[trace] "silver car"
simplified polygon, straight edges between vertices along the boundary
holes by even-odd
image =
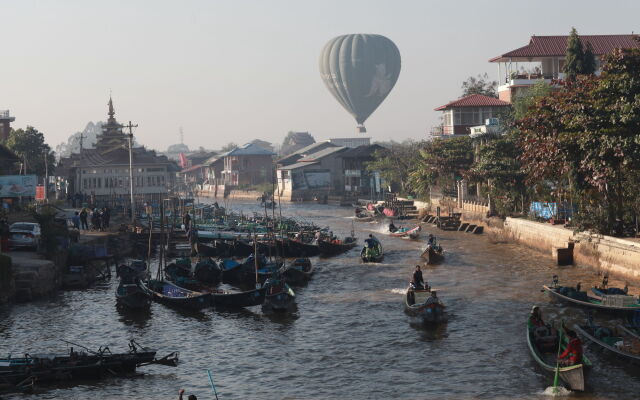
[[[27,247],[37,249],[41,238],[41,228],[38,223],[22,222],[17,222],[10,226],[9,246],[14,248],[23,247]]]

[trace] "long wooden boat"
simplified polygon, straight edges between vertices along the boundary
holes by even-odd
[[[223,259],[219,265],[222,272],[222,280],[224,283],[237,284],[251,283],[252,278],[255,283],[255,267],[252,260],[247,259],[244,263],[240,263],[232,259]]]
[[[116,302],[119,307],[134,310],[140,310],[147,309],[150,305],[150,299],[140,287],[137,283],[122,283],[121,281],[116,290]]]
[[[312,257],[320,255],[320,249],[318,245],[307,243],[302,242],[298,240],[288,239],[283,242],[283,251],[282,256],[287,257]]]
[[[404,297],[405,303],[405,313],[411,316],[422,318],[423,323],[436,323],[446,321],[445,305],[440,300],[434,301],[431,297],[431,290],[418,290],[414,289],[410,286],[407,290]]]
[[[557,286],[552,286],[543,285],[543,290],[549,294],[550,296],[574,305],[616,313],[630,313],[640,309],[640,304],[636,303],[631,304],[625,303],[627,296],[620,297],[613,295],[600,299],[589,296],[586,292],[577,290],[573,287]]]
[[[208,257],[215,257],[220,255],[218,249],[214,246],[200,242],[198,242],[197,247],[197,251],[199,256]]]
[[[355,247],[357,243],[357,239],[352,237],[347,237],[345,240],[339,243],[333,243],[326,240],[322,240],[318,242],[319,252],[320,250],[320,255],[325,257],[338,255],[348,251]]]
[[[41,355],[29,354],[19,357],[0,358],[0,382],[19,387],[22,382],[34,380],[40,383],[57,383],[63,381],[96,380],[108,376],[130,374],[136,371],[137,367],[152,364],[156,364],[176,367],[178,360],[178,353],[172,353],[160,359],[156,358],[156,350],[149,349],[138,345],[135,341],[130,341],[128,353],[112,353],[106,348],[101,348],[96,351],[83,351],[81,346],[75,345],[65,354],[49,354]]]
[[[361,251],[361,259],[365,264],[370,262],[377,263],[382,262],[384,258],[384,252],[382,244],[380,242],[376,242],[376,246],[372,249],[368,249],[365,245]]]
[[[640,300],[637,296],[629,295],[624,289],[616,288],[605,288],[593,287],[591,289],[594,298],[603,301],[609,296],[616,296],[623,299],[622,301],[626,304],[631,304],[640,302]]]
[[[640,366],[640,340],[630,335],[623,329],[611,329],[606,327],[593,325],[576,325],[575,329],[582,337],[596,344],[617,357],[625,360]]]
[[[220,267],[216,262],[211,259],[205,259],[200,261],[196,264],[194,268],[193,277],[198,281],[207,284],[216,284],[220,282],[222,275],[222,271]]]
[[[277,280],[275,281],[267,281],[266,286],[267,290],[264,303],[262,305],[262,311],[267,314],[276,313],[283,313],[292,312],[296,310],[295,295],[294,291],[283,281]]]
[[[394,232],[389,232],[389,236],[396,237],[405,237],[417,234],[419,235],[420,230],[421,232],[421,227],[418,225],[413,228],[409,229],[405,228],[401,228]]]
[[[261,305],[264,303],[267,290],[264,286],[257,289],[246,291],[237,292],[231,291],[223,291],[219,290],[212,293],[212,303],[215,308],[241,308]]]
[[[425,260],[427,264],[434,264],[440,262],[444,259],[444,252],[441,246],[436,246],[428,245],[426,249],[422,252],[421,257]]]
[[[311,278],[313,274],[314,270],[313,266],[309,258],[298,258],[288,265],[283,274],[287,283],[295,286],[299,285],[303,285],[307,283]]]
[[[193,291],[183,288],[171,282],[163,280],[149,280],[140,282],[140,287],[150,299],[164,304],[194,310],[199,310],[211,306],[211,293],[205,293]]]
[[[526,325],[526,331],[527,343],[532,357],[542,370],[548,374],[553,376],[557,368],[560,379],[567,385],[570,390],[581,391],[585,391],[585,369],[592,366],[591,362],[587,357],[583,355],[583,359],[581,364],[569,366],[562,366],[558,368],[556,363],[557,355],[557,350],[552,353],[547,353],[540,351],[534,340],[533,332]],[[566,337],[564,334],[561,346],[562,350],[566,349],[567,342]]]

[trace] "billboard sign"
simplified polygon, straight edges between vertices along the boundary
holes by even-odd
[[[37,179],[36,175],[0,175],[0,197],[34,197],[36,193]]]

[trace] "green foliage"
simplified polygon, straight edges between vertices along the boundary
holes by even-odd
[[[44,134],[33,127],[29,126],[25,130],[21,129],[11,130],[6,146],[19,156],[26,164],[26,169],[27,173],[31,173],[40,176],[45,176],[45,154],[46,156],[50,176],[55,169],[55,155],[44,141]]]
[[[563,70],[566,75],[566,79],[570,81],[574,81],[578,75],[582,75],[593,74],[595,71],[595,58],[590,44],[587,44],[586,49],[584,48],[581,40],[575,28],[572,28],[568,39],[567,46],[565,64]]]
[[[497,91],[498,82],[494,80],[495,81],[490,81],[487,73],[482,74],[484,75],[479,74],[475,77],[471,76],[464,81],[461,88],[463,92],[462,97],[474,94],[478,94],[486,96],[498,98]]]
[[[411,190],[408,184],[410,172],[416,163],[421,143],[409,140],[401,143],[391,142],[384,144],[386,150],[378,150],[373,154],[374,160],[366,164],[369,171],[379,171],[381,177],[386,185],[398,184],[402,193],[407,193]]]
[[[419,152],[419,157],[414,167],[409,173],[410,181],[417,191],[423,194],[427,191],[429,186],[436,184],[443,187],[450,187],[458,180],[467,175],[470,168],[474,160],[472,141],[468,136],[462,136],[449,139],[435,139],[429,142],[425,142]]]
[[[621,235],[623,231],[622,222],[629,219],[629,214],[637,214],[637,191],[630,191],[628,187],[634,184],[640,164],[640,142],[638,135],[640,128],[640,80],[640,49],[616,50],[606,57],[602,76],[586,75],[578,76],[575,81],[568,82],[561,91],[539,100],[517,124],[523,133],[521,143],[521,160],[530,182],[556,181],[556,192],[570,192],[577,198],[580,208],[577,220],[584,225],[601,233]]]

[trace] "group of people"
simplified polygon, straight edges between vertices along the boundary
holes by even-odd
[[[540,308],[538,306],[534,306],[531,311],[528,321],[528,328],[532,334],[537,348],[544,352],[552,352],[556,350],[559,340],[557,330],[544,322]],[[557,361],[560,365],[569,366],[582,363],[583,355],[582,343],[574,330],[568,329],[562,327],[564,334],[569,338],[566,348],[559,356]]]
[[[82,208],[80,212],[76,211],[71,219],[75,229],[82,230],[104,231],[105,229],[109,227],[111,210],[106,206],[101,209],[95,208],[92,209],[88,208]],[[91,223],[91,228],[89,225],[89,220]]]

